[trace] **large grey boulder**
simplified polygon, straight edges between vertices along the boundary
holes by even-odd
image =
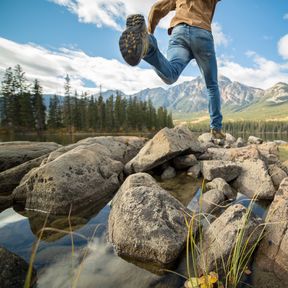
[[[14,142],[0,142],[0,172],[16,166],[28,161],[49,153],[55,150],[61,146],[59,144],[51,142],[39,142],[19,141]]]
[[[22,201],[26,196],[26,209],[49,212],[52,214],[67,215],[72,205],[72,211],[80,211],[95,202],[109,202],[121,184],[123,171],[123,163],[111,159],[111,152],[105,147],[99,144],[91,144],[93,145],[80,146],[64,154],[52,161],[38,168],[34,169],[26,175],[20,185],[13,191],[14,201]]]
[[[45,164],[56,159],[56,158],[69,151],[77,147],[81,146],[83,147],[98,143],[99,144],[105,146],[111,153],[111,158],[115,160],[119,161],[125,164],[137,155],[137,154],[147,141],[147,139],[142,137],[130,136],[100,136],[98,137],[92,137],[86,138],[81,140],[76,143],[65,146],[58,149],[50,154],[47,160],[42,163]]]
[[[8,195],[12,193],[14,188],[18,186],[21,180],[25,174],[26,174],[33,168],[40,166],[40,165],[44,159],[46,159],[48,155],[47,154],[34,159],[33,159],[17,166],[9,169],[2,172],[0,172],[0,196],[1,194],[6,195]]]
[[[220,178],[216,178],[212,181],[207,183],[206,185],[206,189],[209,190],[216,189],[223,192],[223,193],[228,200],[235,200],[237,195],[237,192],[233,189],[231,187],[224,179]]]
[[[268,168],[262,160],[258,159],[259,160],[246,160],[242,162],[236,163],[242,168],[241,173],[237,179],[232,183],[232,187],[238,191],[244,194],[250,198],[257,197],[257,199],[264,199],[269,200],[273,199],[276,191],[273,184],[272,180],[268,172]]]
[[[147,138],[132,136],[102,136],[98,137],[92,137],[81,140],[76,144],[85,145],[89,145],[98,143],[104,146],[110,150],[112,159],[119,161],[125,164],[135,157],[147,141]]]
[[[24,287],[25,281],[29,266],[22,258],[9,251],[5,249],[0,247],[0,287],[11,288]],[[31,288],[35,284],[36,280],[36,271],[34,268],[32,271]]]
[[[247,210],[242,204],[236,204],[229,207],[226,211],[204,230],[202,239],[201,254],[199,257],[197,265],[199,273],[208,273],[212,271],[216,271],[221,274],[224,269],[223,265],[229,265],[229,255],[231,255],[236,244],[237,239],[237,235],[239,235],[240,231],[243,231],[243,240],[241,245],[241,249],[245,249],[246,254],[259,237],[263,229],[259,225],[261,224],[261,220],[255,218],[252,214],[247,221],[243,220],[247,218]],[[247,244],[246,248],[243,247]]]
[[[274,272],[278,278],[286,280],[288,286],[288,276],[287,278],[288,270],[288,224],[287,220],[288,218],[288,177],[286,177],[281,183],[280,187],[276,194],[275,198],[270,207],[267,216],[265,220],[266,226],[266,232],[264,237],[258,250],[257,256],[256,260],[257,266],[261,267],[264,271]]]
[[[135,157],[130,161],[126,164],[125,169],[126,174],[131,174],[137,172],[141,172],[148,171],[172,159],[181,154],[185,154],[199,152],[203,152],[203,149],[198,141],[192,132],[185,126],[176,126],[174,129],[164,128],[157,133],[153,138],[149,140]]]
[[[229,181],[233,180],[239,176],[241,172],[241,167],[237,164],[231,161],[212,160],[210,161],[202,161],[201,166],[201,171],[205,180],[211,181],[216,178],[221,178],[225,180],[227,182],[231,182]]]
[[[157,184],[153,177],[145,173],[138,173],[129,176],[125,181],[113,199],[112,208],[109,217],[109,223],[108,227],[109,233],[109,241],[112,242],[118,255],[143,262],[164,265],[171,263],[179,256],[185,245],[187,229],[185,223],[184,212],[187,208]]]

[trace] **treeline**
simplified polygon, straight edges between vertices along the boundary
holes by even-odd
[[[112,95],[105,101],[101,93],[97,98],[93,95],[89,96],[85,93],[78,95],[77,91],[72,92],[69,75],[65,77],[64,92],[64,97],[55,95],[50,100],[49,108],[47,112],[43,100],[43,90],[37,79],[34,80],[33,85],[29,84],[25,78],[25,74],[20,65],[16,65],[14,69],[10,68],[6,69],[1,87],[0,108],[0,123],[2,128],[18,131],[26,131],[63,130],[71,133],[77,131],[102,132],[154,131],[156,131],[164,127],[173,127],[172,114],[168,112],[166,108],[160,107],[157,109],[153,106],[151,100],[146,101],[142,101],[134,97],[124,98],[118,93]]]
[[[288,122],[286,121],[228,121],[223,123],[223,130],[232,134],[243,133],[243,134],[248,133],[255,133],[259,134],[270,133],[287,133],[288,135]],[[189,125],[189,126],[192,131],[199,132],[205,132],[207,131],[208,123],[199,123],[196,125]]]

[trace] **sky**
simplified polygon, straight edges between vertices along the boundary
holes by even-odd
[[[63,94],[64,78],[69,73],[72,87],[79,92],[98,93],[101,85],[103,91],[110,89],[120,90],[127,94],[131,94],[147,88],[168,87],[159,78],[150,66],[142,60],[138,67],[131,67],[125,63],[120,54],[118,44],[119,38],[125,26],[125,19],[128,14],[141,13],[147,18],[149,11],[155,0],[0,0],[0,79],[2,79],[6,68],[19,64],[23,67],[27,79],[31,81],[36,78],[40,81],[45,93],[52,93]],[[219,73],[233,80],[247,85],[264,89],[268,89],[278,82],[288,82],[288,0],[221,0],[217,6],[213,23],[213,32],[216,49]],[[169,37],[167,31],[173,11],[160,22],[155,33],[161,51],[165,54],[167,49]],[[197,66],[193,60],[183,72],[176,84],[193,79],[201,74]]]

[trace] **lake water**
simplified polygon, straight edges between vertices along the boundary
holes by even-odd
[[[33,267],[37,268],[38,278],[37,287],[41,288],[76,287],[86,288],[90,287],[113,288],[117,287],[122,288],[150,288],[154,287],[179,288],[183,287],[185,280],[181,277],[169,272],[160,271],[154,267],[140,263],[131,263],[117,256],[114,252],[112,245],[107,242],[107,228],[110,206],[101,207],[94,206],[91,211],[71,216],[70,221],[73,234],[73,246],[71,239],[68,217],[49,217],[42,237],[39,241],[39,232],[43,227],[46,216],[40,213],[24,211],[22,207],[12,207],[0,213],[0,245],[22,257],[28,262],[31,256],[34,244],[38,241],[39,245]],[[179,173],[175,179],[163,181],[157,179],[159,184],[173,195],[186,206],[192,209],[199,199],[201,182],[193,180],[184,173]],[[185,251],[178,261],[170,270],[187,276]],[[260,217],[264,217],[267,210],[267,203],[257,203],[254,207],[254,213]],[[250,201],[242,195],[238,195],[237,201],[248,207]],[[246,278],[246,283],[261,288],[253,283],[254,277]],[[248,287],[244,284],[238,287]],[[272,288],[282,286],[268,286]]]

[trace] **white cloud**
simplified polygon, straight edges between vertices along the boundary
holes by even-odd
[[[286,13],[283,17],[284,20],[288,20],[288,13]]]
[[[128,14],[140,13],[147,16],[152,6],[157,1],[153,0],[138,1],[132,0],[49,0],[59,5],[67,7],[69,11],[77,15],[80,22],[87,23],[91,23],[95,24],[99,27],[106,26],[110,27],[119,31],[123,30],[123,21]],[[213,33],[215,41],[215,45],[218,46],[222,45],[227,46],[229,41],[226,35],[223,33],[221,25],[218,23],[213,23]],[[171,20],[175,13],[172,10],[167,16],[160,21],[159,28],[168,29]]]
[[[221,74],[225,75],[231,79],[231,80],[240,82],[250,86],[257,87],[264,89],[269,88],[278,82],[288,82],[288,63],[278,63],[264,58],[260,56],[255,52],[251,51],[247,51],[247,56],[251,58],[254,64],[254,67],[244,67],[228,58],[223,57],[223,56],[218,59],[219,71]]]
[[[285,59],[288,59],[288,34],[287,34],[281,38],[278,43],[278,51],[281,56]]]
[[[227,46],[230,41],[230,39],[224,33],[222,30],[222,26],[219,23],[215,22],[212,25],[213,34],[214,40],[216,46],[222,46],[220,45]]]
[[[167,87],[159,78],[152,69],[142,69],[138,67],[131,67],[114,59],[108,59],[101,57],[92,57],[86,54],[82,51],[64,48],[62,48],[55,52],[33,44],[20,44],[0,37],[0,67],[1,75],[6,68],[15,66],[16,64],[20,64],[26,73],[26,77],[31,80],[37,78],[44,88],[45,93],[63,93],[64,78],[67,73],[70,75],[72,87],[79,91],[88,91],[92,93],[99,92],[99,88],[85,88],[84,81],[88,80],[92,82],[98,87],[102,84],[103,90],[112,89],[122,90],[125,93],[134,93],[146,88]],[[181,76],[177,83],[193,79],[191,77],[187,77]]]

